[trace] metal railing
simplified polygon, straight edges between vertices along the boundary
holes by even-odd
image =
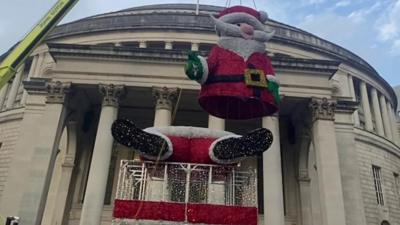
[[[158,201],[169,202],[215,204],[221,205],[257,207],[257,194],[256,171],[253,169],[240,169],[239,167],[202,164],[178,163],[162,162],[162,163],[127,160],[121,160],[117,190],[116,199],[123,200]]]

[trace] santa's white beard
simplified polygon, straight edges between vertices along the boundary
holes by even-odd
[[[247,40],[243,38],[233,37],[227,37],[225,36],[220,38],[218,42],[219,46],[223,48],[234,52],[242,57],[246,60],[254,53],[256,52],[263,53],[265,52],[265,44],[262,42],[254,40]]]

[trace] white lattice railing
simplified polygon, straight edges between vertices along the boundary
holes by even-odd
[[[257,197],[256,170],[241,170],[234,166],[225,166],[202,164],[176,163],[162,162],[162,163],[127,160],[121,160],[116,199],[125,200],[157,201],[170,202],[213,204],[232,206],[243,206],[256,207],[257,203]]]

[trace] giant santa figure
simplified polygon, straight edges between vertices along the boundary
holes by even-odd
[[[218,43],[211,51],[207,59],[203,58],[194,52],[189,53],[189,59],[185,67],[185,72],[190,79],[195,80],[201,84],[201,89],[199,97],[199,103],[205,111],[217,117],[228,119],[251,119],[270,115],[278,111],[279,95],[279,86],[270,61],[265,51],[265,43],[273,36],[273,32],[269,31],[264,24],[268,18],[266,13],[242,6],[235,6],[223,10],[216,18],[212,17],[219,37]],[[245,135],[241,136],[228,132],[195,127],[177,127],[173,126],[158,128],[153,127],[142,130],[136,127],[131,120],[121,119],[114,122],[112,129],[112,133],[115,139],[120,143],[136,150],[147,160],[162,160],[178,162],[230,164],[238,162],[245,157],[260,155],[269,148],[272,142],[272,134],[268,129],[262,128],[251,131]]]

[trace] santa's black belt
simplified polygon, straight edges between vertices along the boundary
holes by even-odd
[[[263,89],[267,88],[267,81],[263,72],[264,71],[258,70],[253,70],[247,71],[247,69],[245,74],[233,75],[215,75],[208,77],[208,78],[205,84],[224,83],[231,83],[244,82],[247,86],[252,87],[253,92],[253,96],[258,97],[260,97],[263,90]]]
[[[239,75],[215,75],[208,77],[206,84],[218,83],[222,83],[239,82],[244,82],[245,80],[245,78],[243,74]]]

